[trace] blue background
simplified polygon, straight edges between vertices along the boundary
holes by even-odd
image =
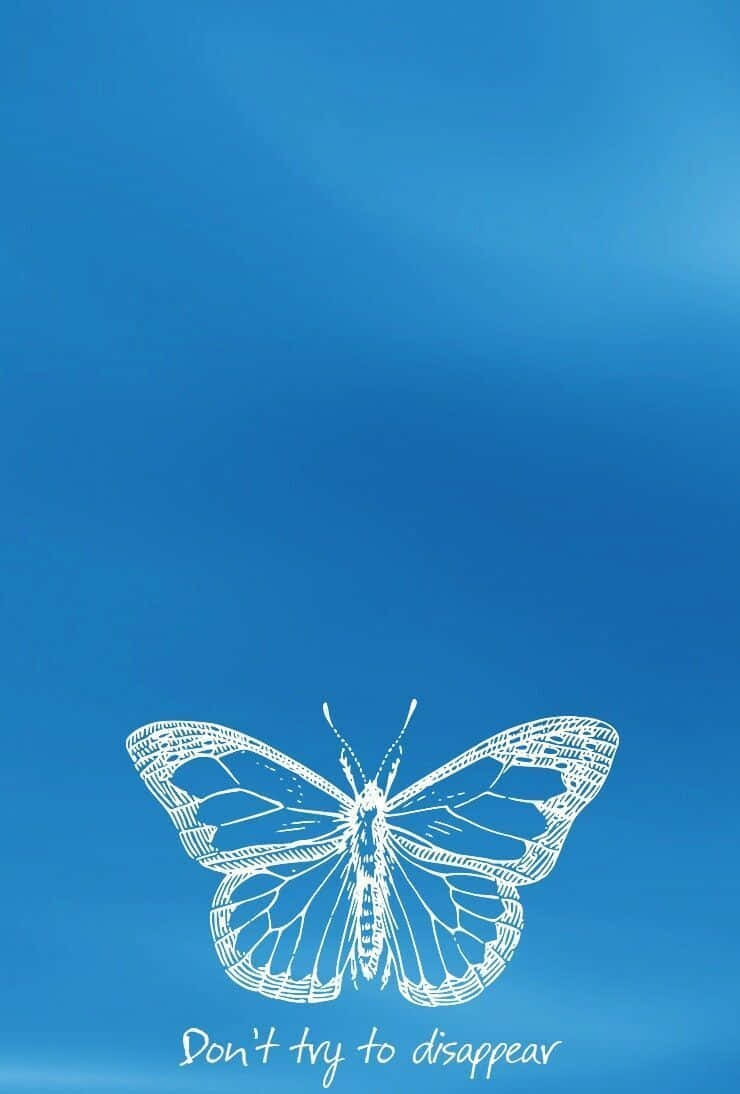
[[[2,1090],[320,1091],[320,1078],[282,1062],[238,1074],[200,1064],[178,1071],[181,1031],[191,1023],[248,1045],[253,1025],[293,1043],[306,1021],[318,1036],[343,1039],[347,1056],[375,1024],[406,1053],[438,1025],[460,1040],[564,1040],[548,1068],[501,1068],[495,1083],[512,1091],[734,1090],[738,962],[736,940],[740,318],[740,19],[731,3],[399,4],[71,3],[8,3],[3,7],[2,300],[2,662],[4,670]],[[527,930],[509,971],[471,1006],[431,1012],[368,988],[324,1007],[297,1009],[242,992],[224,976],[210,944],[207,915],[215,878],[187,860],[167,819],[135,776],[122,745],[131,728],[157,718],[212,719],[253,733],[339,779],[334,742],[319,714],[323,698],[371,767],[397,729],[412,694],[420,698],[404,761],[409,780],[507,724],[554,713],[596,714],[619,727],[623,743],[606,789],[576,825],[553,875],[526,893]],[[384,1074],[347,1061],[332,1089],[467,1090],[465,1073],[391,1065]]]

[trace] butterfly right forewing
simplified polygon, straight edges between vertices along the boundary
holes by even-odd
[[[444,852],[495,864],[499,875],[516,886],[541,880],[552,869],[577,814],[598,794],[609,772],[619,742],[615,728],[597,719],[562,715],[517,726],[485,740],[394,796],[388,803],[388,823],[402,842],[406,837]]]

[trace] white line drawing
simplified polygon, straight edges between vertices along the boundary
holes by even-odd
[[[358,975],[386,985],[392,977],[406,1000],[424,1006],[456,1005],[473,999],[502,973],[518,944],[524,922],[518,888],[542,880],[553,868],[576,815],[597,795],[607,777],[618,746],[618,734],[608,723],[589,717],[557,716],[526,723],[492,736],[392,796],[405,733],[417,704],[413,699],[399,735],[388,748],[374,778],[368,780],[352,748],[335,727],[326,702],[323,715],[340,742],[340,761],[350,793],[268,744],[224,726],[197,722],[156,722],[135,730],[125,743],[141,779],[171,817],[187,854],[202,865],[223,875],[212,902],[209,924],[218,957],[230,978],[246,989],[289,1002],[318,1003],[338,997],[347,970],[356,987]]]

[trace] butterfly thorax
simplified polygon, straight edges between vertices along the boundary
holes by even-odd
[[[371,979],[376,973],[383,942],[382,917],[382,887],[386,872],[386,854],[387,828],[385,820],[385,796],[375,781],[369,781],[357,797],[351,823],[350,851],[357,881],[355,893],[355,914],[356,950],[361,972],[365,978]]]

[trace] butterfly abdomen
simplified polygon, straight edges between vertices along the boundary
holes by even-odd
[[[356,911],[356,952],[361,973],[368,980],[376,974],[383,943],[381,890],[385,873],[385,825],[378,788],[370,782],[365,788],[358,801],[351,842],[351,853],[356,875],[355,905]]]

